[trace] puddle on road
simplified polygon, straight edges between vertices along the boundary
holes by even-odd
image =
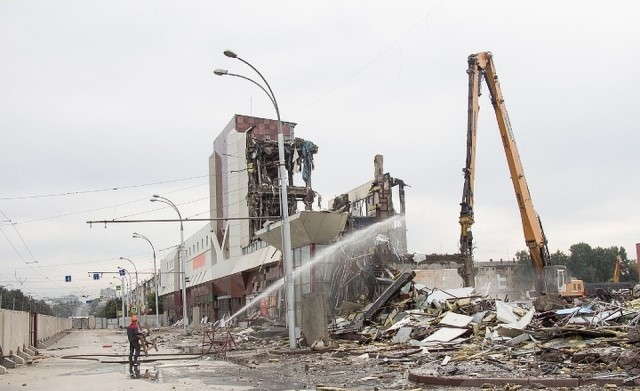
[[[118,365],[104,365],[94,368],[62,373],[58,376],[78,375],[82,376],[91,375],[111,373],[123,373],[122,366]]]

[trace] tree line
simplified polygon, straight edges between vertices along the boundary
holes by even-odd
[[[54,315],[54,310],[43,300],[38,300],[26,295],[19,289],[12,289],[10,290],[0,285],[0,309],[7,309],[12,310],[34,312],[46,315]]]
[[[613,281],[613,275],[618,255],[622,262],[621,266],[620,282],[638,282],[638,266],[636,260],[630,260],[626,251],[623,247],[612,246],[607,248],[597,247],[593,248],[588,244],[582,242],[570,246],[568,255],[559,250],[554,253],[550,254],[550,264],[555,265],[562,265],[566,266],[570,277],[582,280],[587,283],[601,283]],[[516,285],[523,287],[530,285],[534,274],[531,258],[528,251],[523,250],[516,253],[516,267],[515,271]]]
[[[0,309],[33,312],[41,314],[66,318],[67,317],[73,317],[80,302],[66,302],[60,301],[52,305],[47,304],[44,300],[38,300],[28,295],[26,295],[19,289],[8,289],[4,286],[0,286]],[[120,297],[115,299],[99,299],[88,301],[89,307],[89,315],[107,318],[116,318],[117,313],[121,308],[122,302]],[[149,293],[145,299],[149,313],[153,313],[155,306],[155,293]],[[159,303],[159,312],[162,313],[162,300]]]
[[[122,307],[122,302],[121,298],[113,298],[102,302],[95,306],[93,306],[89,313],[94,316],[98,317],[109,318],[116,318],[118,311],[120,311]],[[146,314],[153,314],[155,306],[155,293],[152,292],[146,295],[145,300],[146,307],[147,309]],[[162,300],[159,300],[159,313],[163,313]]]

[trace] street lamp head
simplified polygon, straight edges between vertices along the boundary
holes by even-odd
[[[231,50],[228,49],[223,52],[225,56],[229,57],[230,58],[237,58],[237,54]]]
[[[227,70],[218,68],[214,70],[214,74],[220,76],[229,74]]]

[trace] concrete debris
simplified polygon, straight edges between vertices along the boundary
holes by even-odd
[[[467,329],[444,327],[439,329],[435,332],[424,339],[424,341],[431,342],[437,341],[438,342],[450,342],[466,333]],[[457,340],[461,342],[463,340]]]
[[[380,303],[375,315],[365,322],[362,314],[372,307],[367,302],[345,307],[351,309],[327,323],[328,340],[306,338],[304,329],[300,330],[297,349],[290,349],[286,325],[257,319],[245,320],[232,327],[208,323],[184,336],[181,326],[164,328],[155,334],[159,350],[141,358],[143,374],[149,371],[146,379],[168,387],[187,382],[182,389],[199,389],[206,385],[237,384],[258,389],[341,390],[399,390],[462,387],[512,389],[564,387],[570,389],[632,388],[640,384],[640,300],[586,298],[537,311],[532,302],[488,299],[469,288],[445,291],[417,288],[406,274],[406,282],[395,287]],[[106,333],[96,343],[91,355],[78,354],[64,357],[78,361],[93,360],[96,365],[126,363],[128,343],[120,330],[83,330],[72,333],[64,345],[87,340],[78,333]],[[20,357],[31,349],[21,349],[21,353],[5,352],[5,358]],[[60,346],[53,346],[47,354],[59,352]],[[38,367],[36,354],[32,367]],[[86,352],[84,347],[73,351]],[[19,373],[9,367],[8,372]]]
[[[376,297],[341,302],[337,314],[329,315],[328,340],[318,337],[314,331],[307,341],[304,328],[300,332],[299,349],[289,350],[286,325],[248,319],[242,327],[225,328],[218,325],[206,326],[200,342],[207,346],[206,332],[212,333],[209,353],[215,357],[256,367],[268,363],[285,364],[288,356],[303,366],[305,375],[333,367],[329,381],[316,385],[314,389],[348,389],[353,383],[348,380],[354,371],[361,375],[352,382],[385,385],[382,389],[416,388],[416,383],[444,387],[533,387],[602,388],[640,385],[640,301],[616,295],[605,301],[601,295],[568,301],[554,297],[542,297],[526,301],[492,300],[470,287],[443,290],[427,288],[424,284],[413,281],[414,273],[404,272],[387,284],[387,288]]]
[[[299,349],[290,350],[286,325],[257,318],[238,322],[241,327],[223,327],[231,324],[206,324],[201,331],[193,331],[189,337],[183,337],[172,345],[186,353],[201,352],[206,356],[265,372],[269,367],[292,368],[296,376],[304,377],[309,390],[314,377],[323,375],[322,385],[316,380],[315,390],[373,389],[368,385],[375,385],[381,389],[417,389],[418,385],[469,387],[565,387],[569,388],[596,387],[591,389],[640,385],[640,300],[629,300],[616,296],[607,302],[598,296],[568,301],[552,298],[538,299],[531,301],[514,301],[490,299],[468,287],[445,290],[431,289],[413,281],[413,273],[403,272],[377,297],[357,302],[343,301],[338,315],[331,315],[327,327],[329,338],[320,338],[316,331],[307,337],[303,326],[298,341]],[[178,321],[175,330],[181,328]]]
[[[462,314],[457,314],[453,312],[448,311],[442,319],[441,319],[439,323],[445,325],[457,327],[466,327],[473,321],[473,317]]]
[[[351,357],[355,360],[372,360],[379,365],[400,364],[410,383],[422,383],[443,386],[515,385],[537,387],[618,387],[640,385],[640,364],[636,358],[640,353],[640,300],[622,301],[618,298],[608,302],[596,297],[572,301],[545,300],[547,306],[543,312],[536,310],[532,301],[513,302],[485,298],[470,288],[446,290],[429,290],[411,282],[411,275],[404,274],[397,284],[393,284],[372,304],[342,305],[352,311],[334,319],[328,326],[331,342],[322,352],[332,352],[338,357]],[[301,351],[312,351],[305,343],[301,339]],[[284,335],[279,345],[286,346]]]
[[[403,343],[407,342],[410,338],[411,333],[414,329],[410,327],[401,327],[397,332],[393,338],[391,340],[392,343]]]

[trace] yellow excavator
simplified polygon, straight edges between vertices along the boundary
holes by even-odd
[[[466,165],[464,171],[464,184],[459,221],[461,227],[460,244],[460,251],[463,257],[473,260],[473,237],[471,227],[474,222],[473,211],[477,125],[482,81],[484,80],[489,92],[496,117],[521,217],[525,240],[536,274],[534,283],[536,291],[541,294],[559,294],[563,296],[583,296],[585,287],[581,280],[568,279],[566,268],[561,265],[550,265],[550,258],[546,239],[539,216],[535,212],[525,176],[494,65],[492,53],[482,52],[468,56],[468,113]]]

